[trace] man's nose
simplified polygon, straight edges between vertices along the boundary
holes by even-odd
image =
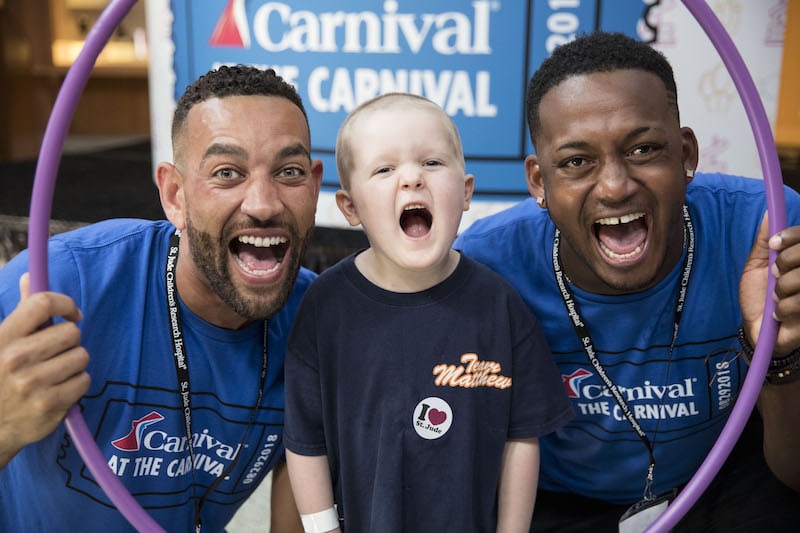
[[[618,158],[605,160],[598,172],[597,182],[594,189],[597,196],[602,199],[611,202],[621,201],[627,198],[631,193],[635,183],[631,176],[629,167],[624,161]]]
[[[242,212],[250,216],[255,219],[266,221],[276,216],[282,212],[284,207],[279,192],[278,186],[269,176],[259,175],[251,175],[248,179],[248,183],[244,190],[244,196],[242,200],[241,207]]]

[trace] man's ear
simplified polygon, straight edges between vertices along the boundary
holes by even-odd
[[[687,183],[690,182],[697,167],[699,162],[699,148],[697,139],[692,129],[688,127],[683,127],[681,130],[683,168],[688,171],[690,170],[692,176],[687,175]]]
[[[360,223],[360,218],[358,215],[356,207],[349,193],[345,189],[340,189],[335,194],[336,203],[345,218],[351,226],[358,226]]]
[[[323,164],[321,160],[316,159],[311,161],[311,172],[312,178],[314,182],[315,188],[315,207],[318,203],[318,199],[322,181],[323,175]]]
[[[181,174],[173,164],[163,162],[158,165],[156,173],[157,185],[163,210],[167,218],[177,229],[184,230],[186,226],[185,207],[185,200],[183,190],[183,179]]]
[[[524,165],[525,165],[526,180],[529,193],[532,197],[536,199],[538,204],[543,207],[546,205],[545,200],[545,190],[542,175],[537,156],[535,155],[530,155],[526,157]]]

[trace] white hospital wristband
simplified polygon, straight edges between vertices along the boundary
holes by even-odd
[[[305,533],[324,533],[339,528],[339,517],[335,507],[330,508],[316,513],[310,514],[300,515],[302,523]]]

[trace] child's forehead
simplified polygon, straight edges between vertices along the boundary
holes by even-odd
[[[378,135],[387,140],[394,140],[408,144],[432,142],[442,139],[450,139],[455,133],[450,126],[449,117],[440,109],[430,106],[414,103],[410,105],[398,104],[367,109],[362,112],[351,125],[351,134],[362,139]],[[409,132],[413,132],[413,136],[409,136]]]
[[[378,152],[385,154],[400,150],[416,153],[429,152],[447,152],[457,156],[459,152],[459,147],[446,121],[430,110],[420,109],[409,110],[387,109],[374,112],[370,117],[364,117],[364,121],[353,128],[352,147],[362,157],[372,157]]]
[[[413,101],[404,102],[400,101],[389,101],[363,110],[360,115],[356,117],[356,121],[367,122],[380,122],[386,120],[393,120],[398,116],[414,117],[415,119],[423,119],[428,118],[440,120],[444,123],[448,119],[442,110],[430,104]]]

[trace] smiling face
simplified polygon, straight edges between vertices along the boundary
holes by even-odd
[[[642,291],[656,284],[670,272],[682,255],[683,241],[682,207],[688,180],[684,171],[697,166],[697,142],[692,130],[679,127],[674,100],[670,100],[663,82],[655,75],[642,70],[629,69],[572,76],[545,93],[539,108],[541,127],[536,139],[537,154],[526,159],[526,173],[531,194],[545,199],[550,216],[562,233],[561,253],[565,272],[577,286],[599,294],[622,294]]]
[[[464,174],[464,162],[457,133],[447,115],[431,102],[399,99],[362,110],[345,126],[344,139],[348,153],[348,170],[344,182],[348,189],[337,192],[337,203],[350,224],[361,224],[370,241],[370,249],[359,256],[359,268],[369,266],[368,278],[385,288],[398,291],[419,290],[431,286],[446,277],[457,262],[457,254],[450,249],[457,233],[463,211],[468,209],[473,187],[473,176]],[[337,158],[342,155],[339,149],[343,143],[337,143]]]
[[[176,227],[183,230],[177,270],[178,289],[184,302],[197,314],[215,325],[235,329],[250,321],[273,316],[282,308],[292,289],[313,225],[322,172],[321,162],[310,160],[310,140],[305,118],[297,106],[285,98],[274,96],[232,96],[205,100],[191,108],[175,145],[176,165],[161,164],[158,171],[159,185],[165,212]]]

